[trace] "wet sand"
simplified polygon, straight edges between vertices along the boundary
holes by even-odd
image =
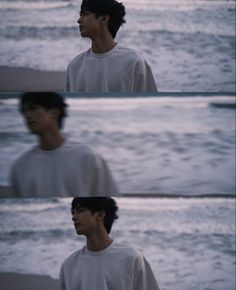
[[[58,290],[60,289],[59,285],[59,281],[50,277],[51,276],[25,274],[7,273],[0,273],[0,281],[1,289],[4,290]]]
[[[0,197],[13,197],[10,186],[1,185],[0,183]]]
[[[49,72],[26,68],[20,68],[0,67],[0,92],[11,92],[34,91],[58,91],[56,92],[64,91],[65,76],[65,72]]]

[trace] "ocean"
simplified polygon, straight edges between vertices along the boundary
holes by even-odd
[[[138,1],[130,0],[123,0],[127,12],[126,19],[127,23],[118,32],[117,41],[122,45],[135,49],[143,55],[151,66],[160,91],[186,91],[190,92],[203,91],[235,91],[235,0],[142,0]],[[76,22],[78,18],[81,0],[0,0],[0,66],[35,68],[44,71],[65,71],[70,60],[90,47],[90,40],[81,38]]]
[[[106,159],[117,183],[121,193],[134,193],[171,194],[176,196],[185,195],[189,196],[218,194],[225,195],[235,195],[235,97],[229,94],[208,96],[203,93],[193,97],[190,93],[184,97],[177,96],[163,97],[159,95],[133,97],[123,97],[119,94],[114,97],[106,97],[101,94],[99,98],[83,97],[68,98],[69,109],[63,133],[71,143],[85,143],[92,147]],[[17,108],[17,98],[0,99],[0,185],[9,185],[9,174],[12,164],[18,157],[37,143],[37,138],[29,133]],[[214,102],[221,105],[217,107],[213,106]],[[231,106],[227,107],[228,102]]]
[[[111,235],[116,243],[130,245],[141,251],[149,262],[161,289],[166,290],[235,290],[235,198],[229,198],[116,198],[119,208],[119,219],[115,222]],[[71,198],[51,199],[35,199],[0,199],[0,272],[7,272],[43,274],[58,278],[61,264],[66,257],[82,247],[85,243],[85,239],[76,235],[71,219],[70,210]]]

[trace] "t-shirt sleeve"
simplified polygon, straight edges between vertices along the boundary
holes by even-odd
[[[11,191],[14,197],[15,196],[21,196],[17,180],[17,174],[16,170],[17,172],[16,164],[13,164],[13,165],[10,171],[10,175],[9,177],[10,181],[10,185]]]
[[[143,59],[139,59],[136,63],[135,67],[134,78],[134,91],[137,92],[156,92],[158,91],[152,71],[148,63]]]
[[[110,196],[119,195],[117,186],[109,168],[106,161],[99,155],[97,154],[93,154],[95,155],[90,155],[90,161],[88,178],[91,179],[87,181],[88,189],[88,196]]]
[[[136,259],[134,263],[134,265],[133,272],[134,270],[133,277],[134,277],[132,290],[160,290],[151,268],[149,264],[145,258],[140,254]]]
[[[65,92],[70,92],[70,82],[69,69],[69,65],[68,65],[66,73],[65,84]]]
[[[60,283],[60,290],[66,290],[65,280],[64,277],[64,273],[63,266],[62,264],[60,271],[59,277]]]

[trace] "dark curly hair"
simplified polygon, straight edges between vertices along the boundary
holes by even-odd
[[[80,14],[81,16],[86,11],[90,11],[96,15],[96,17],[103,15],[109,15],[109,17],[108,28],[113,38],[115,38],[118,30],[119,30],[120,26],[124,24],[126,22],[124,18],[125,14],[126,14],[124,4],[120,3],[115,0],[83,0],[81,5],[81,9]]]
[[[105,211],[104,225],[108,233],[110,233],[113,224],[116,219],[118,219],[117,210],[118,212],[118,207],[115,200],[113,198],[109,197],[75,197],[72,201],[71,207],[71,211],[72,215],[73,215],[75,211],[81,207],[88,209],[92,212],[92,214],[98,211]]]
[[[59,109],[60,113],[59,117],[58,118],[58,124],[59,128],[62,128],[64,119],[67,115],[66,107],[68,106],[65,102],[63,97],[57,93],[53,92],[26,92],[21,95],[20,100],[19,108],[22,114],[24,114],[24,108],[25,104],[35,105],[39,105],[45,108],[46,109],[51,109],[55,108]]]

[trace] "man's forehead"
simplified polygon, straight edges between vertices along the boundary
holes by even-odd
[[[84,206],[80,205],[75,205],[75,206],[71,208],[71,213],[72,215],[76,213],[77,212],[82,211],[80,210],[84,211],[89,209],[88,208]]]
[[[35,102],[27,101],[25,103],[24,101],[21,107],[23,111],[24,110],[30,108],[42,107],[43,106]]]
[[[72,210],[77,210],[82,208],[86,208],[86,207],[78,203],[77,204],[73,206]]]
[[[85,7],[84,8],[80,10],[80,15],[82,15],[87,12],[93,13],[89,8]]]
[[[23,107],[27,106],[31,106],[35,105],[39,106],[40,104],[36,102],[32,101],[24,101],[22,105]]]

